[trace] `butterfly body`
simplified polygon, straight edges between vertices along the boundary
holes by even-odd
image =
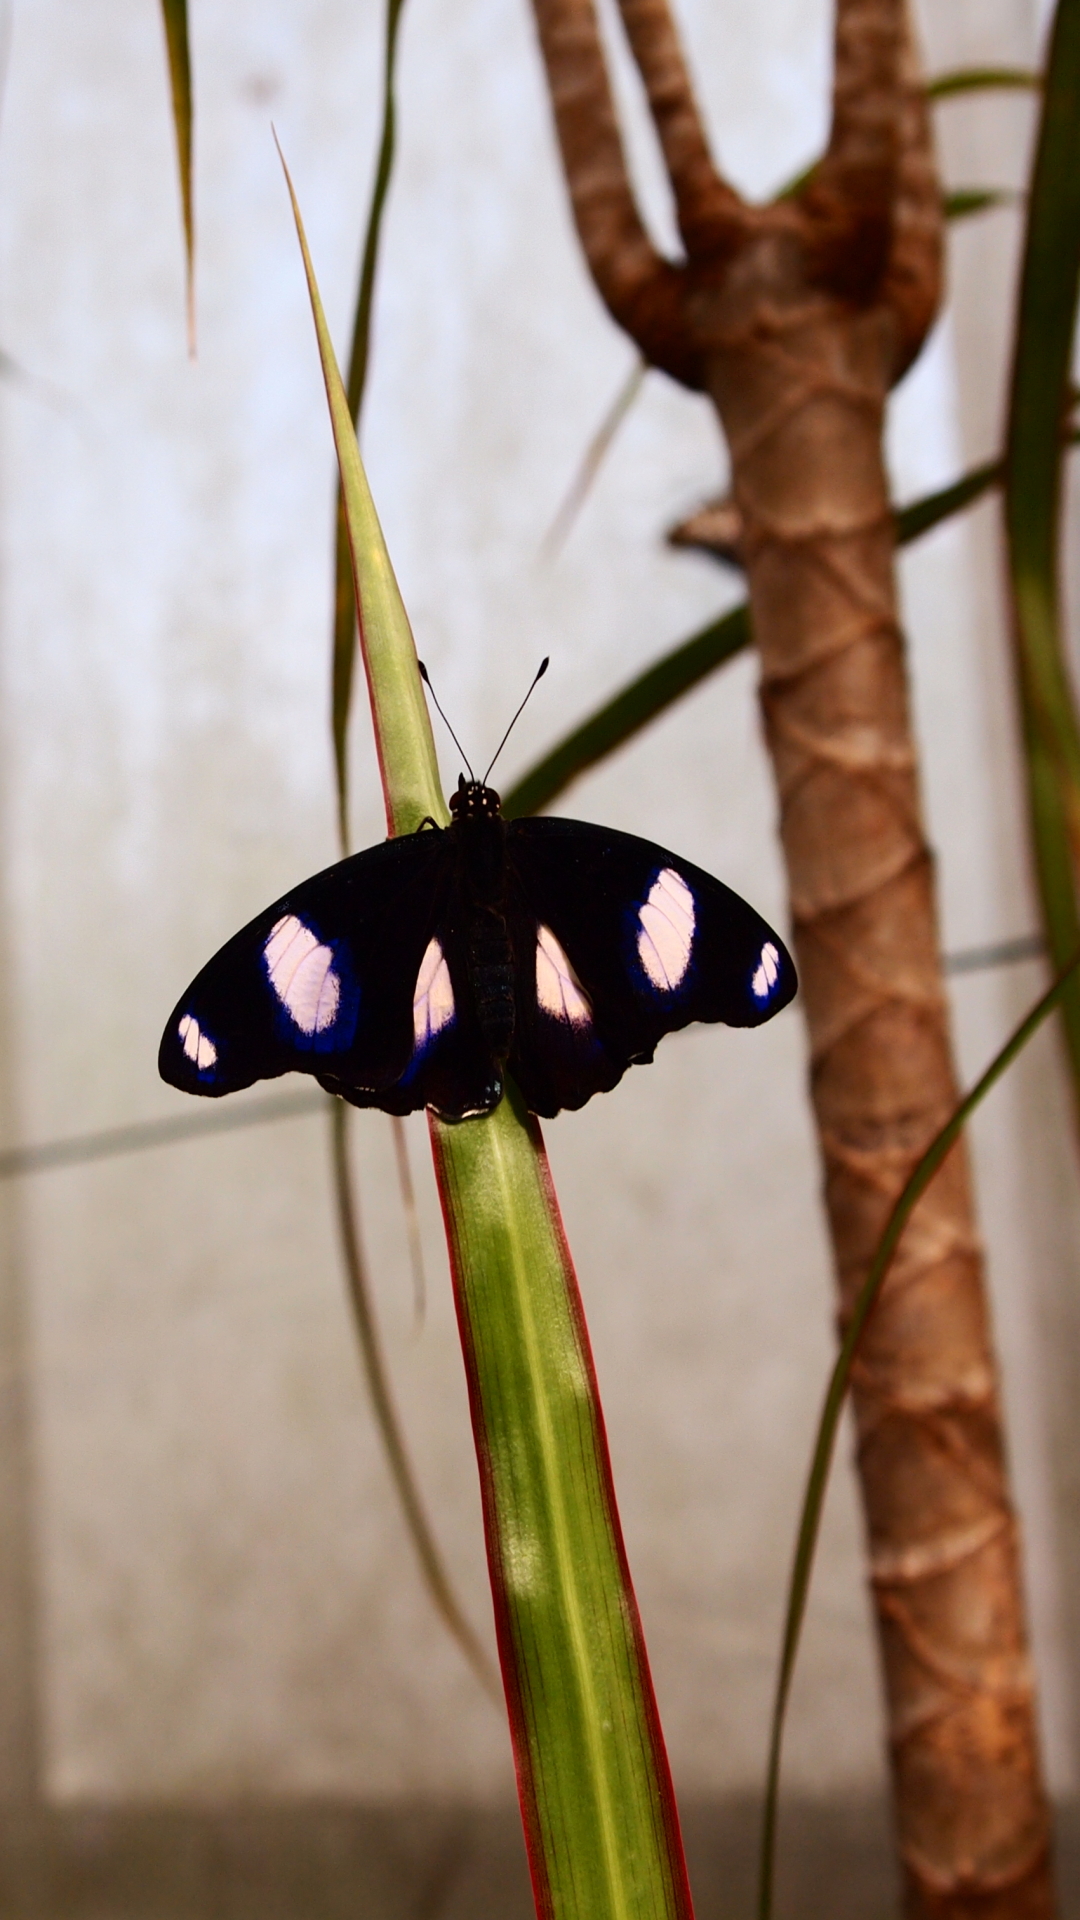
[[[482,783],[464,783],[451,798],[452,823],[448,831],[453,841],[458,895],[465,908],[467,968],[481,1033],[494,1058],[504,1062],[510,1050],[515,1026],[514,955],[505,914],[507,891],[507,834],[494,791]]]
[[[402,1114],[428,1105],[449,1120],[481,1115],[498,1104],[509,1071],[532,1111],[548,1117],[613,1087],[629,1065],[650,1061],[660,1037],[695,1020],[758,1025],[793,998],[796,972],[782,941],[749,905],[711,876],[650,842],[583,823],[550,818],[506,821],[493,788],[461,779],[446,829],[432,823],[346,860],[296,887],[232,938],[198,975],[167,1023],[158,1059],[163,1078],[185,1090],[215,1097],[290,1070],[306,1071],[352,1103]]]

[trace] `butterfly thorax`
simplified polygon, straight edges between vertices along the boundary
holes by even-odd
[[[475,819],[497,819],[501,817],[501,798],[497,791],[476,780],[466,781],[464,775],[460,775],[457,790],[451,795],[449,803],[450,811],[454,820]]]
[[[450,802],[461,892],[468,914],[466,939],[469,975],[480,1029],[496,1060],[504,1061],[510,1049],[515,1025],[514,962],[504,911],[506,892],[506,829],[499,794],[479,781],[466,782],[462,776]]]

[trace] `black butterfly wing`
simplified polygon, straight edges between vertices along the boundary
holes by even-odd
[[[661,1036],[697,1021],[752,1027],[768,1019],[792,999],[797,983],[794,965],[781,938],[741,897],[698,867],[645,840],[583,823],[542,818],[508,823],[508,911],[517,962],[517,1025],[509,1066],[530,1108],[543,1116],[583,1105],[594,1093],[612,1088],[630,1064],[649,1061]]]
[[[489,1112],[500,1102],[503,1090],[502,1070],[481,1030],[469,975],[467,922],[460,893],[447,876],[418,969],[407,963],[412,1030],[410,1054],[403,1070],[391,1083],[369,1092],[330,1071],[319,1072],[320,1081],[330,1092],[340,1093],[354,1105],[376,1107],[399,1116],[428,1106],[445,1119],[459,1120]]]
[[[358,1104],[386,1104],[386,1092],[411,1071],[413,1087],[403,1111],[426,1102],[422,1059],[429,1048],[418,1040],[414,999],[417,980],[452,883],[452,860],[444,831],[425,831],[381,844],[346,860],[298,885],[237,933],[198,974],[167,1023],[158,1055],[163,1079],[187,1092],[217,1097],[293,1069],[309,1073]]]

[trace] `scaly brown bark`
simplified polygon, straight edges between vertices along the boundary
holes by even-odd
[[[937,936],[932,865],[923,830],[894,576],[893,525],[881,449],[887,391],[918,351],[940,299],[941,207],[917,56],[902,0],[838,0],[832,132],[827,153],[799,198],[764,210],[744,205],[713,165],[666,0],[622,0],[623,21],[648,94],[674,194],[687,259],[669,263],[653,248],[634,205],[590,0],[534,0],[564,163],[582,244],[601,297],[651,362],[712,397],[727,437],[757,644],[765,732],[775,766],[795,937],[811,1044],[811,1083],[843,1317],[849,1311],[894,1201],[914,1163],[957,1102]],[[1001,1409],[966,1156],[956,1149],[916,1211],[862,1345],[853,1395],[908,1915],[1048,1920],[1054,1909],[1017,1536],[1003,1456]]]

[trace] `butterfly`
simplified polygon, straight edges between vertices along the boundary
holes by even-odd
[[[433,822],[342,861],[293,888],[230,939],[199,973],[170,1016],[158,1053],[161,1077],[186,1092],[217,1097],[289,1071],[305,1072],[354,1105],[402,1115],[427,1106],[449,1121],[491,1112],[512,1076],[530,1111],[547,1118],[614,1087],[630,1065],[649,1063],[662,1036],[697,1021],[756,1027],[782,1009],[796,993],[796,969],[780,938],[746,901],[705,872],[648,840],[554,816],[504,820],[498,793],[483,781],[461,775],[447,828]]]

